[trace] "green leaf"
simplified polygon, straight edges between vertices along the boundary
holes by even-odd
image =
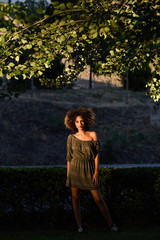
[[[114,51],[112,49],[110,52],[111,57],[112,56],[114,56]]]
[[[34,67],[36,66],[36,63],[35,62],[31,62],[30,65]]]
[[[31,44],[27,44],[26,47],[27,49],[31,49],[32,47],[32,45]]]
[[[52,3],[53,7],[55,7],[59,5],[59,2],[57,1],[53,1]]]
[[[73,6],[74,5],[70,2],[69,2],[66,4],[67,8],[71,9]]]
[[[6,55],[7,57],[11,55],[11,53],[10,52],[6,52]]]
[[[12,62],[10,62],[8,66],[13,67],[16,65]]]
[[[80,27],[79,29],[79,33],[81,33],[84,29],[84,27]]]
[[[42,71],[38,71],[39,76],[40,76],[44,73]]]
[[[24,74],[22,74],[24,80],[25,79],[28,77]]]
[[[2,33],[6,33],[7,31],[7,29],[5,28],[0,28],[0,32]]]
[[[110,28],[108,27],[106,27],[104,28],[105,32],[110,32]]]
[[[72,47],[68,45],[67,47],[67,51],[70,53],[72,53],[74,51],[73,47]]]
[[[12,77],[8,74],[6,74],[6,77],[9,81],[11,78]]]
[[[27,40],[23,39],[20,41],[24,44],[27,43]]]
[[[87,35],[85,34],[83,34],[82,37],[83,40],[86,40],[87,39]]]
[[[59,5],[59,9],[62,11],[65,10],[66,7],[64,3],[62,3]]]
[[[65,37],[63,35],[56,40],[61,43],[65,41]]]
[[[3,77],[3,72],[1,68],[0,73],[0,77]]]
[[[30,71],[30,77],[29,75],[30,78],[34,76],[34,71]]]
[[[91,30],[89,34],[91,34],[89,36],[93,39],[97,37],[98,35],[96,28],[95,30],[93,30],[95,29]]]
[[[20,36],[21,35],[17,34],[12,38],[15,40],[19,38]]]
[[[0,35],[0,44],[3,45],[5,41],[4,36],[3,34],[1,37]]]
[[[41,47],[43,43],[41,42],[43,41],[38,41],[37,44],[40,48]]]
[[[14,19],[13,24],[16,25],[16,26],[21,24],[21,23],[18,19]]]
[[[41,8],[39,8],[35,11],[39,14],[43,14],[44,10]]]
[[[77,37],[77,33],[75,32],[73,32],[72,37],[75,38]]]
[[[45,63],[45,67],[48,68],[49,68],[49,67],[48,63]]]
[[[19,56],[15,56],[17,57],[15,59],[18,63],[20,58],[19,57]]]

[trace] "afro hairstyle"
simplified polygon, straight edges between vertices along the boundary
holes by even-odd
[[[77,132],[78,131],[75,125],[75,121],[77,116],[81,116],[83,118],[85,125],[84,123],[85,131],[88,131],[91,127],[93,124],[95,119],[95,115],[91,108],[86,109],[81,107],[79,107],[79,108],[75,110],[71,110],[67,112],[66,117],[65,115],[64,123],[66,127],[74,132]]]

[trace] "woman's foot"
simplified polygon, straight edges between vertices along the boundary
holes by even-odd
[[[114,223],[110,228],[111,231],[115,232],[119,232],[119,229]]]
[[[83,228],[80,226],[79,225],[77,232],[79,233],[83,233]]]

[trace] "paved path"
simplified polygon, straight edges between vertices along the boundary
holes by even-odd
[[[111,167],[120,168],[124,168],[139,167],[160,167],[160,164],[156,163],[152,164],[114,164],[112,165],[100,164],[100,167]]]
[[[154,164],[112,164],[114,165],[106,164],[100,164],[100,167],[104,167],[119,168],[124,168],[139,167],[160,167],[160,164],[156,163]],[[55,165],[55,167],[67,167],[64,165]]]
[[[110,165],[104,164],[100,164],[100,167],[104,167],[117,168],[126,168],[141,167],[160,167],[160,163],[153,163],[149,164],[116,164]],[[0,166],[1,167],[10,167],[12,168],[25,167],[23,168],[32,167],[30,168],[35,167],[62,167],[66,168],[66,165],[48,165],[46,166]]]

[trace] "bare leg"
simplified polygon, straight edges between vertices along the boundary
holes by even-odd
[[[72,207],[73,205],[74,214],[76,221],[78,227],[81,226],[81,211],[80,202],[80,198],[79,193],[77,188],[71,188],[72,196]]]
[[[99,208],[107,223],[109,227],[111,227],[113,223],[112,222],[108,209],[103,199],[99,190],[90,190],[91,193],[94,199],[94,200]]]

